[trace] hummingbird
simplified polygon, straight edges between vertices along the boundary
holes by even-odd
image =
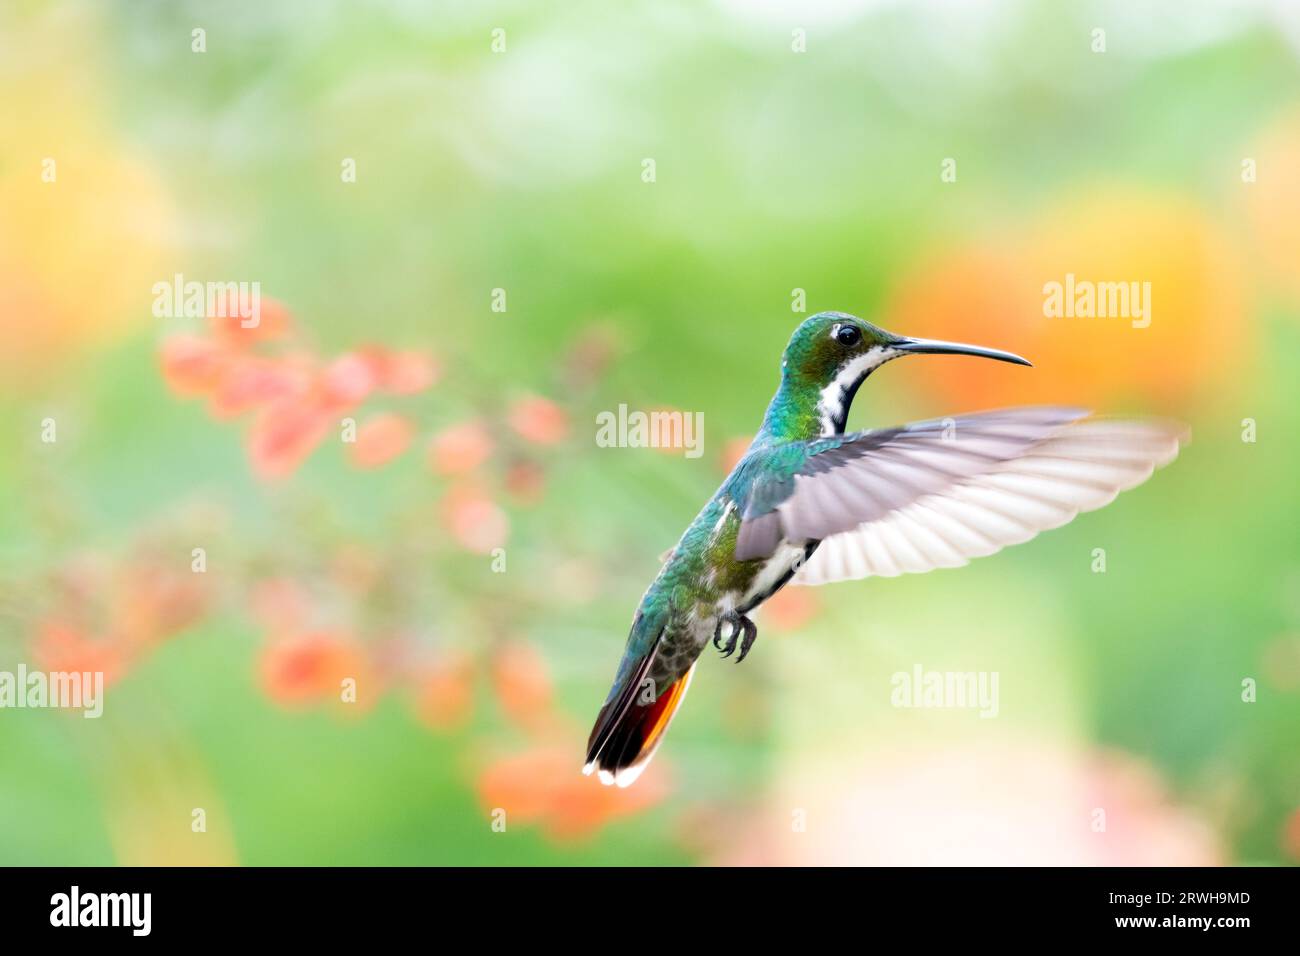
[[[866,378],[887,362],[910,355],[972,356],[1030,367],[1026,358],[998,349],[897,335],[844,312],[823,312],[807,318],[794,331],[782,357],[780,382],[750,447],[678,540],[639,603],[613,684],[590,734],[583,773],[597,772],[602,782],[627,787],[644,771],[684,699],[698,659],[710,642],[725,656],[744,661],[758,637],[750,613],[789,582],[807,585],[957,567],[1067,523],[1078,513],[1101,507],[1172,460],[1189,434],[1183,426],[1163,421],[1093,418],[1087,409],[1059,406],[1017,407],[845,433],[851,403]]]

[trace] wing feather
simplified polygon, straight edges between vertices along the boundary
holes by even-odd
[[[893,428],[873,430],[826,441],[800,443],[804,456],[785,456],[796,470],[786,471],[781,463],[756,481],[744,505],[735,556],[741,561],[771,555],[781,540],[821,540],[898,511],[925,495],[942,493],[946,489],[1022,454],[1061,427],[1086,415],[1085,410],[1063,407],[1026,407],[920,422]],[[912,563],[909,546],[896,540],[881,561]]]
[[[1048,429],[1027,442],[1021,437],[1016,454],[1012,455],[1014,424],[1003,414],[987,428],[975,428],[980,447],[963,449],[960,428],[950,456],[945,448],[927,447],[922,455],[912,455],[901,439],[885,453],[892,470],[881,470],[882,457],[865,455],[822,473],[859,472],[823,483],[814,496],[777,506],[787,536],[798,535],[808,509],[832,499],[834,487],[868,487],[886,509],[863,509],[852,496],[853,507],[842,503],[839,514],[852,509],[867,518],[825,537],[812,557],[800,569],[792,583],[813,584],[871,576],[893,576],[958,566],[1067,523],[1079,513],[1101,507],[1172,460],[1187,437],[1186,428],[1169,422],[1095,420],[1067,423],[1054,416],[1034,417],[1030,424]],[[931,476],[908,486],[916,493],[878,492],[883,482],[901,479],[899,467],[919,469]],[[803,492],[805,482],[801,475],[793,499]],[[979,461],[982,467],[971,472],[969,463]],[[874,475],[864,481],[862,473],[870,468]]]

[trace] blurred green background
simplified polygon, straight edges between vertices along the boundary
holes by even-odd
[[[0,710],[0,864],[1288,863],[1300,858],[1300,444],[1300,66],[1300,20],[1289,3],[813,3],[17,2],[0,11],[0,556],[0,665],[103,669],[110,681],[101,720],[50,710]],[[852,428],[1047,399],[1190,421],[1194,442],[1151,482],[1057,532],[957,571],[787,591],[760,613],[757,651],[738,669],[707,659],[655,765],[633,789],[612,792],[576,772],[641,591],[759,421],[800,308],[848,310],[897,331],[1013,349],[1036,362],[1033,372],[945,358],[895,364],[862,389]],[[203,318],[153,316],[154,283],[185,279],[260,282],[265,322],[255,335]],[[620,406],[705,413],[704,455],[595,445],[595,414]],[[892,708],[890,676],[914,668],[1000,673],[1000,714]],[[1152,283],[1152,323],[1043,316],[1043,285],[1065,278]]]

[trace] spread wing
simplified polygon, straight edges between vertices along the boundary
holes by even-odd
[[[813,449],[790,482],[787,495],[765,512],[748,516],[756,530],[738,538],[737,557],[741,559],[741,544],[762,549],[770,538],[819,539],[823,543],[797,574],[794,583],[815,584],[873,575],[888,576],[960,565],[1068,522],[1077,513],[1102,506],[1173,458],[1187,433],[1181,426],[1153,421],[1082,420],[1087,412],[1076,408],[1042,407],[1003,410],[860,433],[830,447]]]

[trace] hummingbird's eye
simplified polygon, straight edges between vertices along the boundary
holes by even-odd
[[[833,336],[840,344],[849,347],[857,345],[861,339],[861,332],[855,327],[851,325],[841,325],[835,329]]]

